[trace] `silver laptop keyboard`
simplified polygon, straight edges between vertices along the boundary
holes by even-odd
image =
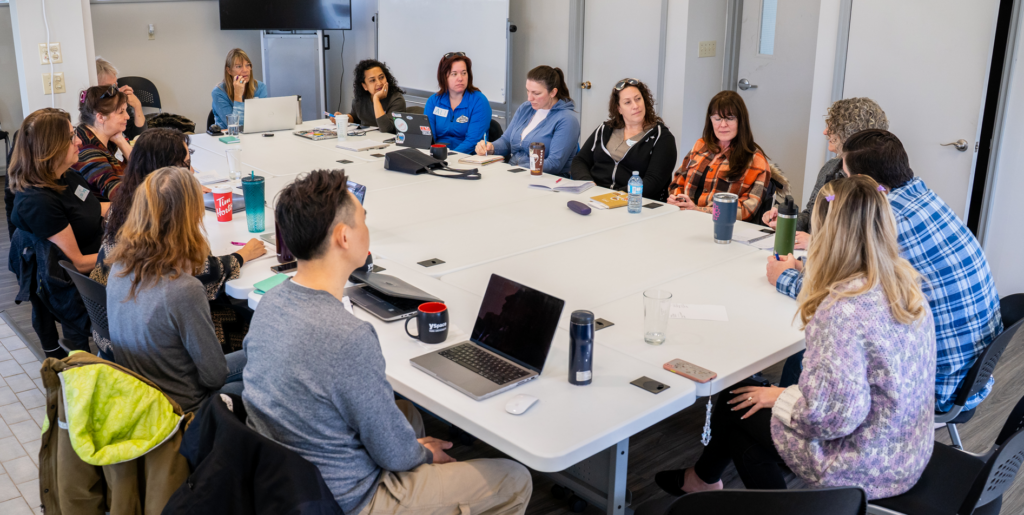
[[[440,355],[470,370],[495,383],[501,385],[526,376],[530,373],[519,366],[510,363],[472,344],[462,344],[439,352]]]

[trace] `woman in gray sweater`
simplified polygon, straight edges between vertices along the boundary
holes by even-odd
[[[795,249],[808,249],[811,229],[811,215],[818,192],[822,186],[839,178],[846,177],[842,166],[843,144],[852,134],[868,129],[888,129],[888,121],[884,112],[877,103],[866,97],[856,97],[837,101],[828,108],[826,118],[826,128],[823,133],[828,139],[828,151],[837,154],[835,158],[827,161],[820,170],[804,210],[798,214],[796,226],[797,234]],[[777,215],[777,208],[773,208],[763,215],[762,221],[774,229]]]
[[[188,169],[165,167],[150,174],[136,190],[128,216],[121,228],[117,245],[107,259],[112,264],[107,284],[107,310],[114,357],[117,363],[151,380],[187,412],[196,410],[204,399],[229,383],[228,392],[241,394],[241,373],[245,363],[244,350],[224,355],[215,332],[205,288],[194,274],[205,266],[210,250],[202,230],[202,220],[205,213],[200,186]]]

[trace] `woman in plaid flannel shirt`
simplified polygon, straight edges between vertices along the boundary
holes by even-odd
[[[738,195],[737,219],[746,221],[751,220],[759,209],[766,185],[771,175],[768,160],[763,150],[755,142],[750,128],[748,112],[741,97],[734,91],[723,91],[713,97],[708,108],[703,137],[697,141],[676,172],[670,185],[668,203],[685,210],[696,210],[711,213],[713,193],[726,192]]]

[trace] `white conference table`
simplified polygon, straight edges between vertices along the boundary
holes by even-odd
[[[777,294],[764,278],[767,253],[741,244],[713,244],[710,215],[663,206],[631,215],[626,209],[596,210],[589,216],[578,216],[565,206],[568,199],[584,200],[607,191],[596,187],[578,196],[528,188],[529,174],[508,172],[509,165],[498,163],[479,168],[483,177],[477,181],[453,180],[427,175],[416,176],[383,170],[383,159],[364,156],[392,151],[394,147],[355,154],[334,148],[334,140],[315,142],[280,131],[272,138],[242,135],[243,163],[268,179],[265,232],[274,232],[272,207],[277,193],[301,174],[316,168],[344,168],[353,181],[367,186],[366,209],[374,261],[392,274],[444,300],[450,309],[454,331],[446,344],[464,340],[470,331],[491,273],[496,273],[567,301],[541,378],[479,403],[409,365],[409,359],[438,348],[419,343],[405,334],[402,323],[383,323],[357,307],[355,315],[375,325],[386,361],[388,379],[397,392],[537,471],[554,473],[555,480],[610,514],[629,513],[625,482],[629,437],[694,403],[697,396],[707,396],[803,348],[803,334],[791,324],[796,302]],[[667,343],[657,347],[643,343],[642,292],[652,286],[673,290],[675,302],[725,305],[730,322],[670,320]],[[616,324],[595,334],[595,382],[587,387],[571,386],[567,380],[568,315],[575,309],[588,309]],[[268,256],[244,264],[240,277],[226,283],[227,293],[258,310],[259,296],[252,285],[273,275],[275,247],[268,245]],[[212,252],[219,255],[238,249],[229,243],[259,236],[247,233],[244,212],[221,224],[208,212],[206,225]],[[225,144],[204,134],[192,139],[197,170],[226,170]],[[719,379],[702,385],[663,370],[661,364],[677,357],[719,372]],[[540,402],[519,418],[504,412],[506,400],[522,392],[538,397]],[[628,383],[643,375],[671,386],[656,396]],[[446,262],[428,267],[416,264],[433,257]],[[372,132],[362,138],[382,139],[391,136]]]

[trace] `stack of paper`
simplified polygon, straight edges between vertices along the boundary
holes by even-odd
[[[495,162],[499,162],[504,160],[503,156],[497,155],[486,155],[482,156],[478,155],[472,155],[474,156],[469,156],[459,159],[458,163],[465,164],[472,164],[484,166]]]
[[[539,176],[531,176],[531,182],[528,187],[538,189],[577,194],[581,193],[593,187],[595,183],[591,181],[576,181],[549,175],[543,175]]]
[[[736,242],[754,247],[763,250],[774,250],[774,231],[769,228],[742,223],[737,223],[734,228],[732,240]]]
[[[344,150],[355,151],[363,151],[371,149],[380,149],[388,147],[388,144],[370,139],[363,139],[359,140],[345,140],[338,143],[336,147]]]

